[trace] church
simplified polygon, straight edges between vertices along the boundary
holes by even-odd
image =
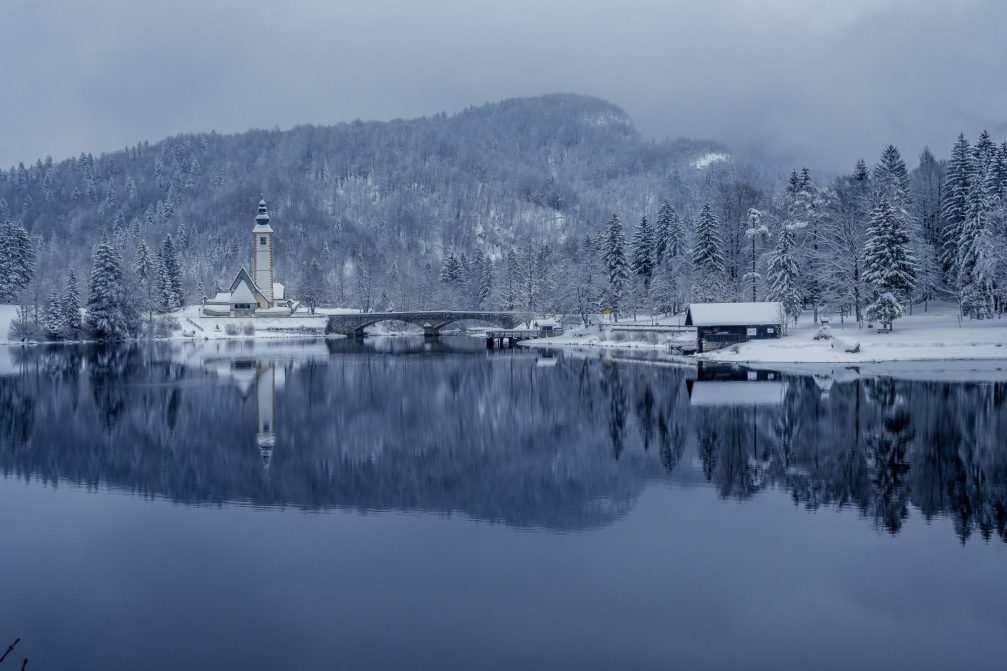
[[[213,298],[202,297],[202,314],[208,317],[269,316],[278,317],[289,316],[295,312],[299,303],[286,298],[284,285],[275,281],[273,263],[273,231],[264,197],[260,196],[258,211],[252,231],[252,274],[242,267],[226,291],[218,289]]]

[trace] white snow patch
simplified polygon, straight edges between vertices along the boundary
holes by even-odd
[[[707,168],[714,163],[725,161],[729,158],[729,154],[718,152],[709,152],[691,161],[691,165],[693,168],[701,170]]]

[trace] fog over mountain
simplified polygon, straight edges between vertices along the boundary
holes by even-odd
[[[181,132],[236,132],[248,129],[424,116],[511,97],[570,91],[602,97],[623,106],[646,138],[701,137],[716,139],[740,150],[759,150],[786,163],[844,172],[891,141],[912,157],[927,143],[942,157],[959,130],[973,137],[985,126],[997,135],[1006,119],[1007,91],[995,85],[1007,51],[1000,29],[1007,21],[1007,5],[991,0],[963,0],[951,3],[869,0],[830,3],[729,1],[723,2],[537,2],[522,0],[496,4],[446,0],[438,3],[304,1],[253,5],[236,0],[141,3],[114,0],[86,3],[9,0],[0,6],[0,53],[6,68],[0,113],[0,165],[104,151]]]

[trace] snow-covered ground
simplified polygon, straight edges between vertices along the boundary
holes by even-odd
[[[787,335],[778,339],[753,341],[696,356],[701,360],[740,363],[853,363],[923,361],[1007,360],[1007,318],[981,321],[965,320],[959,322],[957,305],[952,303],[930,304],[926,313],[917,305],[913,315],[897,320],[892,333],[881,333],[849,322],[841,329],[838,318],[832,321],[832,333],[848,345],[859,344],[859,352],[852,353],[834,347],[831,340],[814,341],[816,330],[808,313],[800,319],[797,327],[789,326]],[[603,347],[607,348],[667,350],[676,345],[695,341],[695,331],[677,334],[646,330],[646,326],[654,324],[667,326],[680,325],[684,320],[683,316],[656,318],[642,316],[637,319],[623,318],[618,323],[569,328],[562,336],[528,341],[522,344],[539,347]],[[962,372],[957,367],[951,377]]]
[[[695,344],[695,329],[690,329],[676,332],[662,331],[668,327],[681,327],[684,320],[684,315],[664,316],[639,315],[635,318],[626,315],[617,322],[608,321],[586,327],[565,327],[563,335],[554,337],[524,341],[523,345],[538,347],[598,347],[620,349],[668,350],[677,345]]]
[[[959,322],[957,305],[949,303],[931,304],[927,313],[916,305],[913,315],[897,320],[891,333],[878,333],[876,329],[857,328],[856,324],[847,323],[844,330],[834,319],[831,327],[832,333],[850,345],[859,344],[859,352],[846,352],[829,340],[813,340],[817,331],[808,315],[803,316],[796,328],[790,327],[786,336],[779,339],[751,341],[737,346],[699,355],[702,360],[749,363],[853,363],[899,361],[1007,360],[1007,319],[975,321],[966,319]]]
[[[304,311],[289,317],[256,317],[240,318],[218,317],[205,317],[200,314],[200,305],[190,305],[167,316],[176,318],[181,329],[171,337],[178,338],[246,338],[250,337],[263,338],[301,337],[307,335],[320,335],[324,333],[326,322],[326,315],[333,311],[317,312],[313,316]],[[238,334],[227,334],[228,324],[238,328]],[[246,327],[254,329],[254,334],[245,334]]]
[[[187,339],[191,338],[208,339],[255,338],[280,338],[301,337],[324,334],[327,315],[353,313],[360,310],[340,308],[318,308],[315,315],[311,315],[303,309],[293,316],[269,318],[259,317],[237,318],[215,317],[205,317],[200,314],[200,305],[191,305],[166,316],[175,319],[179,327],[168,339]],[[14,344],[9,337],[11,322],[15,320],[17,312],[17,305],[0,305],[0,345]],[[229,324],[237,328],[237,333],[227,334],[227,328]],[[255,329],[252,334],[245,333],[246,328]]]

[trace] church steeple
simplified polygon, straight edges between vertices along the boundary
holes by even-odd
[[[264,194],[260,194],[260,200],[258,204],[258,213],[256,217],[256,222],[264,224],[268,223],[270,218],[268,214],[266,203],[264,199]]]
[[[273,292],[273,243],[272,238],[273,230],[270,225],[270,219],[264,197],[260,193],[260,199],[253,229],[253,253],[252,257],[253,275],[253,281],[269,303],[268,307],[273,307],[275,298]]]

